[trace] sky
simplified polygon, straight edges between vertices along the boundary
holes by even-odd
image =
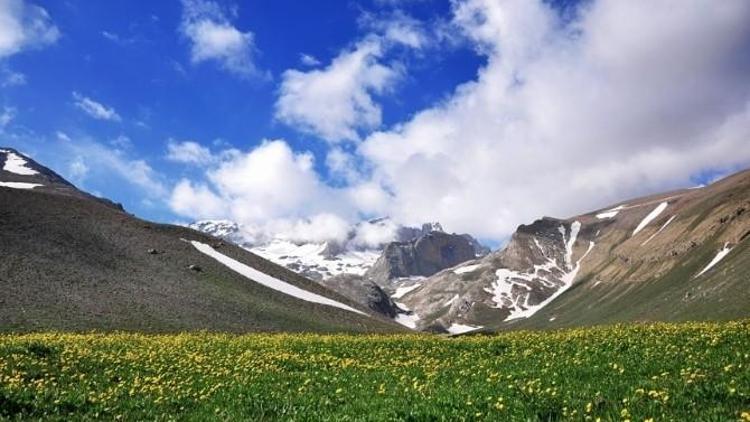
[[[701,184],[750,166],[750,2],[743,0],[597,0],[575,1],[505,0],[324,0],[307,3],[295,0],[165,0],[160,2],[0,0],[0,145],[17,148],[89,192],[112,199],[140,217],[163,222],[188,222],[199,219],[228,219],[240,222],[259,237],[281,236],[297,241],[341,240],[355,222],[384,215],[403,225],[437,220],[449,231],[470,233],[492,244],[504,241],[518,226],[545,215],[565,218],[645,194]]]

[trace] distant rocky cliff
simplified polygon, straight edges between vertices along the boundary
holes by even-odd
[[[365,277],[371,279],[380,284],[384,284],[393,279],[415,276],[430,276],[443,269],[448,268],[469,260],[476,258],[475,249],[463,235],[449,234],[439,231],[432,231],[408,242],[393,242],[385,246],[382,254],[371,268],[365,273]]]

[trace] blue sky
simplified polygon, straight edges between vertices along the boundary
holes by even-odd
[[[707,13],[710,1],[690,0],[676,14],[673,2],[617,1],[559,2],[487,0],[255,1],[168,0],[156,2],[11,0],[0,6],[0,17],[14,23],[0,30],[0,142],[26,152],[85,189],[123,203],[128,210],[146,218],[167,222],[230,217],[265,233],[281,232],[297,238],[337,237],[346,223],[386,214],[407,225],[439,219],[450,231],[468,231],[495,242],[506,237],[517,225],[546,214],[565,217],[637,195],[699,183],[750,165],[750,153],[741,139],[748,134],[750,15],[747,2],[730,0]]]
[[[325,64],[367,31],[362,22],[367,16],[404,11],[426,22],[444,20],[450,8],[448,2],[416,2],[397,8],[378,2],[325,1],[321,2],[261,1],[244,4],[220,1],[221,8],[237,10],[232,22],[237,29],[254,33],[253,61],[264,75],[236,76],[224,70],[215,62],[191,64],[189,41],[179,32],[184,4],[176,0],[160,2],[113,1],[109,2],[75,1],[34,3],[46,10],[60,35],[56,42],[40,51],[31,50],[5,59],[2,64],[9,71],[25,75],[26,84],[2,88],[2,102],[16,110],[13,126],[30,135],[6,142],[32,154],[61,173],[77,179],[68,171],[70,156],[57,156],[52,145],[61,133],[73,138],[81,137],[122,149],[129,155],[146,159],[170,180],[190,170],[164,159],[168,139],[195,140],[208,145],[225,145],[247,150],[265,139],[284,138],[293,148],[314,152],[318,170],[326,178],[325,153],[327,146],[314,136],[299,132],[275,119],[273,107],[277,94],[280,75],[287,69],[306,67],[299,61],[302,54],[311,55]],[[483,59],[465,45],[442,49],[441,54],[405,58],[410,67],[409,75],[398,82],[400,96],[383,96],[383,125],[393,124],[449,94],[456,85],[472,78]],[[77,181],[85,188],[125,203],[129,209],[142,216],[163,220],[178,219],[169,208],[141,202],[141,193],[119,177],[87,178]],[[72,91],[117,111],[119,121],[93,119],[75,106]],[[129,140],[126,145],[116,145],[117,138]]]

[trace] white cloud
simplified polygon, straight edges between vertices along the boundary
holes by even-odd
[[[90,174],[95,170],[99,172],[104,171],[114,174],[127,183],[138,188],[151,198],[163,198],[168,194],[168,190],[162,181],[160,176],[145,160],[130,158],[120,151],[111,149],[97,143],[79,143],[71,146],[79,153],[76,159],[80,164],[76,165],[78,169],[86,168],[85,174],[78,174],[81,178]],[[70,171],[76,171],[72,167]]]
[[[170,198],[170,207],[175,213],[197,219],[219,218],[225,216],[226,212],[224,201],[210,190],[206,185],[195,185],[187,179],[183,179],[173,188]]]
[[[750,79],[750,60],[738,53],[750,48],[750,3],[743,0],[631,1],[601,0],[583,4],[580,16],[567,24],[543,1],[466,0],[454,2],[454,23],[487,59],[474,81],[459,86],[451,97],[390,130],[374,133],[361,144],[359,151],[373,167],[373,183],[386,187],[389,213],[404,223],[438,220],[455,230],[498,239],[542,214],[566,217],[628,197],[687,184],[692,173],[711,168],[730,168],[750,164]]]
[[[349,223],[337,215],[329,213],[319,213],[306,218],[300,218],[292,220],[286,219],[282,219],[271,221],[265,228],[267,233],[296,243],[330,241],[337,241],[341,242],[347,239],[350,227]]]
[[[114,109],[92,99],[75,92],[72,93],[75,106],[82,110],[92,118],[102,120],[119,121],[122,119]]]
[[[263,233],[286,233],[294,239],[324,236],[313,228],[317,223],[334,237],[342,233],[340,221],[353,221],[362,215],[390,215],[395,222],[410,225],[437,220],[450,229],[500,241],[519,226],[543,215],[567,217],[634,196],[689,185],[691,176],[704,171],[723,172],[750,165],[750,61],[743,53],[750,45],[750,3],[743,0],[681,0],[633,1],[599,0],[583,3],[578,15],[564,19],[545,1],[456,0],[451,28],[487,59],[473,80],[457,87],[451,96],[387,130],[380,129],[381,119],[375,96],[392,88],[400,73],[384,61],[384,49],[397,42],[379,36],[368,37],[343,52],[323,69],[285,72],[276,111],[278,119],[333,142],[365,138],[359,143],[332,144],[325,161],[336,184],[328,184],[316,173],[312,154],[292,151],[284,141],[270,141],[250,151],[220,158],[208,168],[204,184],[191,185],[181,203],[195,203],[194,207],[181,207],[184,217],[200,216],[200,204],[216,202],[215,215],[240,221]],[[360,235],[364,244],[391,236],[387,227]]]
[[[110,140],[109,144],[116,148],[118,150],[126,150],[131,149],[133,145],[131,139],[125,135],[121,134],[116,137]]]
[[[81,181],[85,178],[89,171],[89,167],[88,166],[82,157],[77,157],[69,164],[68,172],[73,180],[77,183]]]
[[[365,14],[360,18],[361,25],[376,33],[381,35],[384,39],[397,45],[402,45],[414,49],[421,49],[427,46],[429,39],[427,32],[421,22],[404,13],[400,9],[383,16]]]
[[[356,212],[347,204],[344,191],[330,187],[321,181],[314,168],[314,157],[308,152],[296,153],[282,140],[267,141],[247,152],[218,153],[217,159],[206,172],[204,183],[196,184],[186,180],[179,183],[172,192],[170,203],[173,211],[185,217],[194,218],[229,218],[252,228],[256,235],[269,234],[282,235],[293,240],[303,240],[318,236],[320,240],[343,240],[342,235],[348,225],[346,221]]]
[[[115,33],[104,30],[105,31],[101,31],[101,35],[106,39],[113,42],[118,43],[120,42],[120,36]]]
[[[374,248],[395,240],[397,237],[400,226],[390,219],[384,219],[374,222],[364,222],[356,226],[355,235],[352,241],[353,245],[364,248]]]
[[[303,131],[317,135],[331,142],[359,139],[358,130],[376,129],[381,123],[381,107],[373,100],[373,95],[381,94],[393,87],[400,77],[400,71],[396,68],[380,63],[384,47],[381,39],[373,37],[360,42],[351,49],[340,53],[327,68],[307,71],[289,70],[284,72],[275,111],[276,118]]]
[[[60,141],[65,142],[72,142],[72,140],[70,136],[64,132],[60,131],[57,131],[55,134],[56,138]]]
[[[233,25],[229,19],[237,13],[223,9],[218,3],[205,0],[183,0],[183,14],[180,31],[191,43],[191,62],[196,63],[207,61],[216,61],[226,70],[240,76],[256,76],[260,74],[253,61],[254,45],[254,34],[250,31],[242,32]]]
[[[0,87],[6,88],[7,87],[21,86],[27,84],[27,79],[25,74],[11,70],[8,66],[2,65],[0,63]]]
[[[59,31],[54,25],[45,9],[21,0],[2,0],[0,4],[0,59],[13,55],[26,49],[39,48],[56,42],[60,35]]]
[[[16,117],[17,113],[16,109],[12,107],[4,106],[1,114],[0,112],[0,129],[3,129]]]
[[[305,66],[314,67],[319,66],[321,63],[317,58],[311,55],[302,53],[301,55],[300,53],[300,63]]]
[[[164,182],[164,177],[150,166],[146,160],[134,156],[121,150],[96,141],[87,135],[77,134],[70,135],[57,130],[54,135],[59,142],[38,144],[37,148],[43,149],[45,154],[51,154],[49,161],[50,165],[58,164],[64,176],[81,185],[94,181],[98,184],[110,184],[117,180],[125,182],[117,186],[128,186],[137,189],[145,198],[160,199],[168,195],[169,191]],[[36,138],[27,143],[39,143]]]
[[[182,163],[204,165],[211,163],[214,159],[210,149],[207,148],[194,141],[186,141],[180,142],[170,139],[167,145],[167,154],[166,158],[171,161]]]
[[[384,189],[381,184],[373,181],[360,181],[347,188],[346,191],[347,200],[352,204],[354,208],[367,215],[382,216],[388,215],[391,210],[389,208],[392,199],[391,194]]]
[[[403,78],[405,66],[402,62],[388,55],[397,47],[403,47],[410,51],[422,49],[429,42],[422,23],[397,10],[384,17],[365,14],[361,16],[359,24],[368,33],[355,44],[342,50],[326,67],[304,71],[291,69],[284,71],[275,110],[275,118],[303,132],[315,135],[331,143],[360,140],[360,135],[379,128],[382,122],[382,112],[379,97],[391,93],[398,82]],[[301,60],[306,67],[316,67],[321,63],[314,57],[302,53]]]

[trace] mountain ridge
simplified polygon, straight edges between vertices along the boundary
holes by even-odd
[[[18,166],[5,167],[13,151],[4,148],[0,153],[0,253],[3,257],[0,263],[0,331],[20,332],[58,330],[71,331],[110,331],[171,332],[202,330],[228,332],[276,331],[333,332],[400,332],[401,328],[387,319],[371,314],[355,302],[241,248],[188,228],[144,221],[76,189],[69,184],[53,183],[41,174],[17,174]],[[265,284],[256,275],[248,276],[229,265],[230,259],[265,276]],[[31,171],[42,167],[28,157],[19,155]]]
[[[436,326],[444,329],[454,323],[494,329],[552,327],[640,320],[670,320],[690,317],[696,308],[675,294],[690,295],[689,289],[701,291],[705,303],[717,308],[715,312],[696,312],[696,317],[716,316],[747,317],[750,312],[739,299],[749,300],[746,256],[747,240],[750,236],[750,171],[743,171],[699,189],[683,189],[619,202],[613,206],[565,219],[543,218],[531,224],[519,226],[506,247],[485,257],[439,273],[423,281],[422,287],[409,292],[400,300],[419,315],[432,315],[421,321],[420,327]],[[630,312],[624,308],[640,308],[635,299],[644,299],[628,291],[650,290],[654,296],[670,303],[662,313],[643,309]],[[722,291],[707,287],[712,272],[734,267],[745,270],[726,282]],[[624,309],[618,314],[594,310],[599,302]],[[583,292],[583,285],[596,286],[599,292],[588,297]],[[696,275],[722,251],[726,251],[704,274]],[[448,309],[438,303],[458,295]],[[574,230],[576,235],[567,249]]]
[[[0,147],[0,274],[0,286],[6,294],[0,299],[0,321],[4,330],[127,330],[157,332],[200,329],[239,332],[257,331],[396,332],[403,330],[396,323],[421,331],[460,334],[473,331],[563,327],[631,321],[729,319],[750,317],[750,170],[742,171],[701,188],[677,190],[618,202],[611,206],[563,219],[547,217],[519,226],[505,247],[480,257],[466,235],[444,233],[440,224],[430,223],[421,228],[385,227],[413,236],[409,241],[388,243],[396,255],[370,253],[369,262],[400,266],[420,242],[450,239],[427,248],[418,259],[435,256],[440,264],[421,275],[417,270],[402,273],[373,270],[373,265],[347,265],[340,256],[356,252],[333,244],[297,245],[328,266],[336,262],[336,275],[329,270],[315,281],[294,272],[294,261],[274,263],[250,252],[237,224],[225,221],[204,224],[227,241],[186,227],[157,224],[138,219],[111,202],[80,191],[57,174],[15,150]],[[369,221],[378,229],[392,223],[387,218]]]

